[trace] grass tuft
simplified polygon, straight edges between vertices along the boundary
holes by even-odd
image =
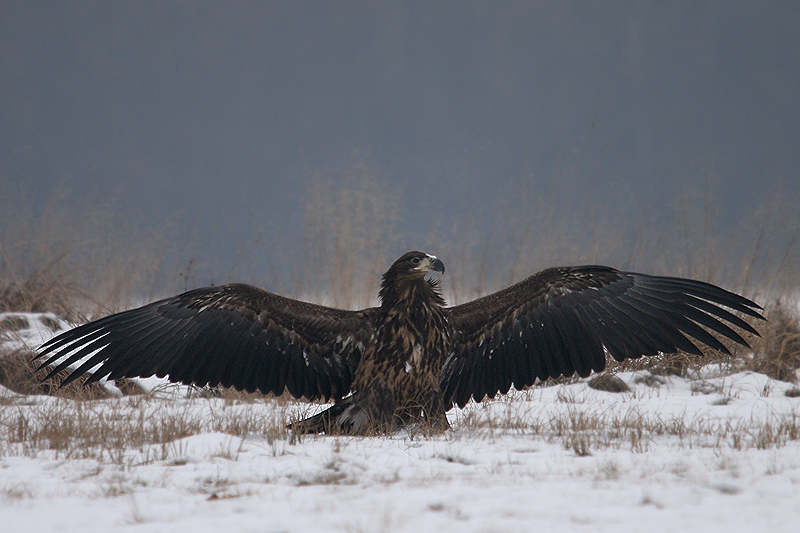
[[[751,356],[744,359],[744,368],[755,372],[759,372],[781,381],[796,382],[798,378],[797,372],[800,367],[800,318],[797,313],[789,310],[786,305],[778,302],[766,313],[769,324],[764,338],[757,352]]]

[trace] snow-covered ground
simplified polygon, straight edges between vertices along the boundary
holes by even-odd
[[[12,532],[201,531],[260,532],[487,531],[677,531],[800,531],[800,399],[784,395],[792,386],[755,373],[726,373],[719,366],[709,366],[692,378],[652,376],[644,372],[620,374],[632,392],[617,394],[595,391],[582,382],[520,392],[449,413],[453,431],[435,438],[408,432],[389,437],[359,438],[312,436],[296,441],[280,429],[284,421],[310,409],[308,405],[262,400],[252,403],[196,398],[115,399],[80,403],[43,396],[21,396],[0,388],[0,530]],[[181,418],[214,427],[215,420],[262,419],[278,431],[232,435],[209,430],[167,443],[103,448],[94,444],[57,449],[27,446],[13,437],[32,426],[50,423],[53,417],[79,420],[84,424],[144,424]]]

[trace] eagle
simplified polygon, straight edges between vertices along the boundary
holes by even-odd
[[[607,353],[617,361],[680,351],[700,356],[702,345],[726,354],[731,353],[716,335],[748,348],[748,343],[733,327],[758,337],[758,332],[744,318],[764,320],[759,304],[707,282],[626,272],[603,266],[550,267],[503,290],[460,305],[447,307],[439,286],[446,267],[436,256],[413,250],[399,257],[383,275],[379,293],[380,306],[359,310],[342,310],[288,298],[243,283],[200,288],[93,321],[65,332],[46,342],[39,350],[40,368],[53,367],[44,380],[77,365],[63,381],[62,386],[93,370],[84,383],[107,379],[156,376],[185,384],[230,387],[239,390],[333,402],[329,408],[294,425],[299,432],[360,435],[387,434],[413,423],[438,431],[449,429],[446,412],[455,406],[463,408],[472,398],[477,402],[551,378],[588,375],[605,369]]]

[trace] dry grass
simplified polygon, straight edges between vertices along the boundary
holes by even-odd
[[[767,315],[769,325],[763,338],[753,355],[743,358],[745,369],[762,373],[780,381],[796,382],[798,369],[800,369],[800,316],[795,312],[788,310],[786,306],[779,303],[770,309]]]
[[[298,269],[298,292],[337,307],[361,308],[375,304],[378,280],[390,262],[394,235],[398,221],[399,193],[385,186],[368,160],[356,160],[340,173],[316,173],[311,181],[304,207],[303,233],[305,256],[302,268]]]
[[[36,270],[26,274],[25,278],[13,281],[5,280],[0,287],[0,311],[53,312],[60,316],[69,317],[74,316],[74,307],[71,301],[76,294],[80,294],[80,290],[73,284],[65,279],[53,278],[48,277],[47,273],[48,269],[46,267],[43,272]]]
[[[84,319],[117,310],[151,294],[155,290],[161,269],[166,268],[165,245],[170,229],[168,225],[158,228],[140,229],[142,222],[134,217],[124,218],[119,216],[120,209],[113,200],[87,197],[76,200],[65,188],[55,190],[41,203],[24,197],[18,188],[0,180],[0,311],[15,311],[52,312],[68,320]]]
[[[767,422],[751,419],[720,419],[712,415],[689,416],[682,414],[665,415],[639,412],[636,408],[598,410],[591,404],[568,393],[558,393],[556,405],[541,405],[531,414],[531,404],[519,401],[519,397],[501,399],[502,408],[485,404],[466,410],[453,427],[457,435],[487,438],[493,438],[509,432],[540,438],[549,443],[556,442],[579,456],[591,455],[592,451],[609,448],[626,449],[636,453],[645,452],[654,440],[672,436],[680,446],[691,447],[725,448],[734,450],[755,449],[774,449],[800,439],[800,412],[778,414]]]
[[[54,452],[56,459],[89,458],[120,464],[130,461],[165,461],[174,458],[177,451],[172,443],[186,437],[212,432],[217,432],[242,437],[253,434],[265,435],[270,442],[288,435],[283,425],[287,415],[285,406],[271,400],[246,403],[235,400],[181,400],[157,398],[142,395],[137,396],[94,401],[20,396],[8,399],[0,411],[0,426],[3,435],[0,439],[0,454],[35,457],[44,452]]]
[[[80,401],[110,398],[114,395],[103,385],[97,383],[83,384],[88,377],[79,379],[63,388],[60,387],[61,383],[67,376],[69,372],[64,371],[45,381],[46,369],[37,372],[39,364],[33,361],[35,354],[32,350],[24,348],[7,351],[0,351],[0,384],[12,391],[19,394],[42,394]],[[126,395],[142,394],[143,390],[136,382],[124,378],[113,382]]]
[[[302,410],[283,399],[267,399],[260,396],[232,393],[226,398],[172,396],[168,397],[145,395],[91,401],[28,395],[6,396],[0,410],[0,455],[65,459],[92,459],[102,463],[128,467],[158,462],[177,465],[186,460],[183,438],[209,433],[222,433],[243,439],[255,434],[266,438],[267,452],[277,456],[290,452],[290,446],[302,443],[285,425]],[[800,412],[777,413],[764,419],[751,418],[727,419],[708,413],[693,415],[682,413],[666,414],[641,410],[622,401],[613,408],[599,408],[590,396],[569,386],[558,385],[553,403],[536,400],[540,387],[526,393],[516,393],[491,402],[471,405],[456,414],[451,434],[433,437],[412,432],[407,434],[408,441],[433,438],[452,443],[515,436],[557,444],[580,457],[592,455],[605,449],[626,450],[644,454],[656,441],[687,448],[699,447],[738,450],[779,448],[800,439]],[[349,439],[332,439],[332,456],[318,471],[307,472],[294,480],[297,485],[338,484],[353,482],[341,465],[337,452]],[[214,455],[236,461],[236,446],[219,449]],[[440,459],[467,464],[469,460],[449,453]],[[222,487],[210,481],[201,490],[216,494]],[[123,484],[108,490],[124,489]]]

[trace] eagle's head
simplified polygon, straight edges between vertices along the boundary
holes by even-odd
[[[417,251],[412,251],[406,253],[394,262],[387,273],[395,272],[399,273],[403,272],[411,274],[424,275],[430,272],[437,272],[443,274],[445,270],[443,263],[435,256]]]
[[[394,262],[387,272],[383,275],[383,279],[379,295],[383,305],[392,305],[401,299],[406,300],[418,297],[432,298],[438,302],[441,298],[438,291],[439,275],[444,274],[445,268],[441,260],[432,255],[417,251],[412,251],[406,253]]]

